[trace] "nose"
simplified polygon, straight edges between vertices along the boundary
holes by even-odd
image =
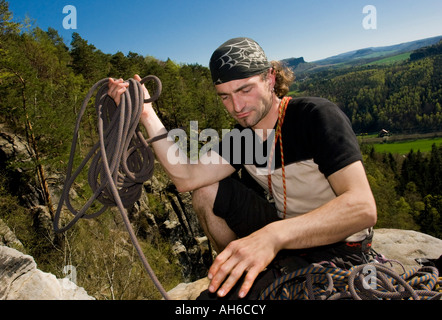
[[[244,107],[244,103],[240,97],[235,95],[232,95],[232,99],[233,109],[236,113],[240,113],[243,109]]]

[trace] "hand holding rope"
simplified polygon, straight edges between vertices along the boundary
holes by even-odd
[[[168,299],[167,294],[149,264],[138,242],[127,215],[126,209],[132,206],[141,197],[143,183],[152,177],[154,168],[154,156],[149,144],[155,141],[165,138],[167,134],[152,138],[146,141],[138,127],[144,104],[157,100],[161,93],[162,87],[161,82],[156,76],[148,76],[139,81],[132,79],[127,80],[128,88],[121,96],[121,101],[118,107],[108,93],[109,78],[102,79],[92,86],[84,100],[76,122],[65,182],[63,190],[53,222],[55,232],[60,233],[69,229],[81,218],[91,219],[97,217],[112,206],[117,206],[121,214],[128,233],[144,267],[157,288],[165,299]],[[91,149],[74,173],[72,173],[75,153],[81,121],[90,100],[97,89],[98,89],[95,101],[95,107],[97,115],[99,140]],[[93,194],[78,212],[70,202],[69,192],[75,180],[89,161],[88,181]],[[144,100],[143,85],[147,80],[152,80],[156,83],[157,89],[153,97]],[[60,214],[64,204],[75,217],[64,227],[59,227]],[[104,206],[95,213],[86,213],[96,199]]]

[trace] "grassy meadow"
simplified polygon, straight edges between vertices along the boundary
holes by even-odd
[[[419,150],[424,153],[431,151],[432,145],[435,144],[438,146],[442,145],[442,137],[435,138],[425,138],[413,140],[397,141],[374,143],[373,144],[375,151],[381,153],[388,153],[404,155],[409,153],[411,149],[412,150],[417,151]]]

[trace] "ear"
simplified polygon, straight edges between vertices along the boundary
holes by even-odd
[[[276,75],[273,67],[268,70],[267,79],[269,83],[270,88],[273,89],[276,83]]]

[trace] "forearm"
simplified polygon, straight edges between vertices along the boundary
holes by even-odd
[[[171,141],[166,138],[151,143],[155,152],[155,156],[179,190],[184,181],[191,179],[191,169],[187,157],[183,157],[179,162],[173,164],[169,161],[168,156],[169,150],[174,147],[176,141]],[[151,138],[164,134],[168,132],[157,115],[151,107],[147,107],[143,113],[140,120],[146,129],[146,130],[150,139]]]
[[[348,192],[341,195],[328,203],[313,211],[301,216],[276,222],[266,227],[275,235],[275,245],[278,250],[287,249],[302,249],[326,245],[342,241],[351,235],[374,225],[376,221],[376,210],[374,202],[371,197],[357,193]]]
[[[197,163],[191,163],[185,152],[175,152],[177,149],[175,142],[168,139],[162,139],[152,143],[156,157],[175,185],[179,192],[191,191],[202,187],[210,185],[221,180],[234,172],[234,168],[227,164],[223,164],[221,157],[217,154],[207,155],[202,155],[202,157],[209,157],[216,160],[203,162],[198,159]],[[167,131],[155,112],[151,107],[146,107],[142,115],[140,121],[145,127],[150,138],[166,133]]]
[[[142,115],[140,121],[144,126],[148,134],[149,138],[153,138],[159,136],[168,132],[159,118],[152,108],[153,107],[145,107],[145,110]],[[174,145],[174,141],[171,141],[165,138],[166,139],[161,139],[152,143],[152,147],[154,148],[156,156],[165,169],[171,164],[167,160],[167,154],[169,149]]]

